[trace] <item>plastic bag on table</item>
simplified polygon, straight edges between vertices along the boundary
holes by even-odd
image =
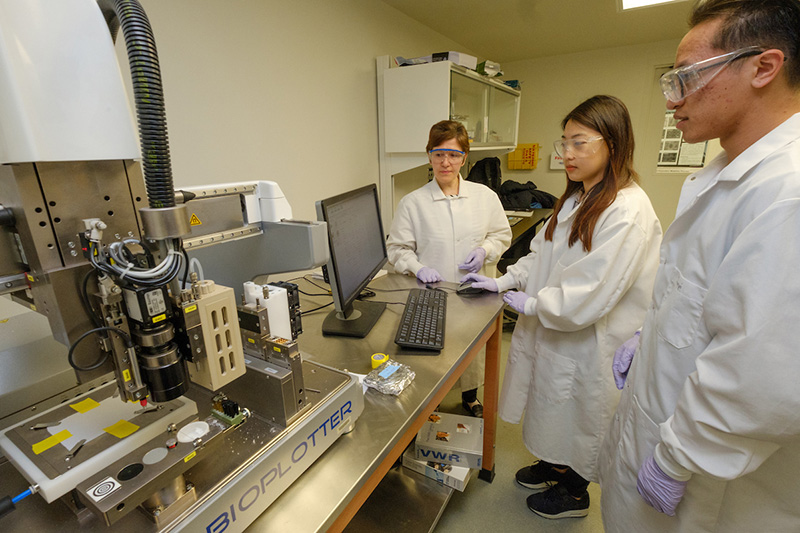
[[[415,372],[407,365],[389,359],[385,362],[370,372],[364,379],[364,384],[385,394],[398,395],[415,379]]]

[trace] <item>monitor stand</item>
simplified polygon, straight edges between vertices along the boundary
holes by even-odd
[[[375,324],[383,312],[386,306],[386,303],[362,301],[357,300],[352,303],[353,309],[349,317],[345,318],[339,311],[333,311],[327,315],[323,322],[322,331],[324,335],[344,336],[362,338],[366,336]]]

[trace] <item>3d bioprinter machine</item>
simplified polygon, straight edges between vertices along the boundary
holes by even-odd
[[[172,180],[163,95],[154,37],[144,11],[136,0],[0,0],[0,291],[30,309],[0,322],[0,479],[13,467],[30,485],[22,494],[0,494],[0,530],[24,530],[32,498],[43,498],[54,530],[177,531],[240,531],[253,521],[359,417],[364,405],[360,385],[351,375],[301,359],[296,338],[302,330],[296,286],[289,283],[262,285],[251,282],[257,275],[309,269],[328,261],[325,223],[291,221],[291,210],[275,182],[239,183],[174,191]],[[118,33],[124,38],[129,60],[138,129],[135,125],[113,45]],[[51,332],[38,334],[44,320]]]

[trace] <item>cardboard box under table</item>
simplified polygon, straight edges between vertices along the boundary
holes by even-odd
[[[482,468],[483,428],[483,419],[446,413],[433,412],[423,425],[416,438],[416,458],[423,461],[430,461],[464,467],[478,469]]]
[[[444,485],[460,491],[463,491],[470,477],[471,469],[438,462],[417,460],[415,457],[416,452],[414,447],[409,447],[405,451],[402,457],[402,466],[419,473]]]

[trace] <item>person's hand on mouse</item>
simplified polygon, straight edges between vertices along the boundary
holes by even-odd
[[[499,292],[499,289],[495,279],[474,273],[469,273],[461,279],[461,283],[472,282],[472,287],[483,289],[492,292]]]
[[[468,254],[463,262],[457,265],[459,269],[468,271],[472,273],[480,271],[486,258],[486,250],[481,247],[477,247]]]
[[[509,291],[504,294],[503,298],[505,303],[509,305],[514,310],[521,314],[527,314],[525,311],[525,307],[527,302],[530,298],[530,296],[523,292],[519,291]]]

